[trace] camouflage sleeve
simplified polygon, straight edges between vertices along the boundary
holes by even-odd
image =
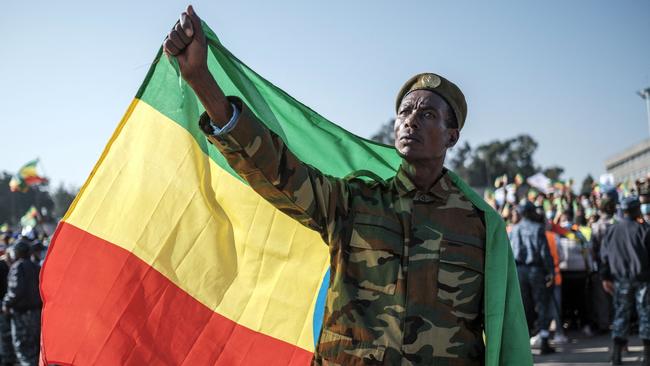
[[[277,208],[308,227],[318,231],[327,243],[332,243],[336,225],[348,212],[349,184],[344,180],[328,176],[299,160],[288,148],[284,141],[264,125],[239,98],[229,97],[231,101],[240,108],[240,115],[233,129],[218,135],[212,135],[209,126],[209,117],[205,112],[198,123],[208,139],[223,155],[234,170],[258,193]]]

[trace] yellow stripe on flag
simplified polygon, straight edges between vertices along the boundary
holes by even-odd
[[[66,222],[132,252],[203,304],[220,314],[242,325],[310,351],[314,349],[312,323],[314,304],[324,274],[328,267],[327,247],[317,233],[304,227],[269,204],[248,186],[228,173],[211,160],[187,131],[143,101],[136,101],[132,106],[130,117],[105,153]]]

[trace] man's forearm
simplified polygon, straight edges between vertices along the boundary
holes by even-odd
[[[190,86],[194,91],[203,105],[214,124],[221,128],[228,122],[233,112],[230,103],[214,78],[207,69],[199,73],[196,77],[188,78],[187,81]]]

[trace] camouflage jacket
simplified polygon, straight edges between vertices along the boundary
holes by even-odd
[[[282,139],[268,129],[241,103],[241,112],[236,128],[222,135],[211,136],[207,115],[202,116],[200,123],[209,140],[220,150],[233,169],[262,196],[279,209],[305,225],[319,232],[330,249],[331,273],[322,331],[312,363],[327,365],[478,365],[484,362],[483,323],[483,300],[485,244],[486,232],[480,213],[446,173],[429,192],[418,192],[402,169],[388,182],[351,177],[344,179],[330,177],[303,163],[291,153]]]

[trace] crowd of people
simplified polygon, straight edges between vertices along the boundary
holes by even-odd
[[[641,179],[630,185],[593,184],[589,192],[574,193],[571,182],[549,185],[544,191],[531,187],[519,176],[509,185],[504,177],[497,179],[494,191],[488,191],[484,197],[502,216],[507,223],[531,337],[531,346],[540,348],[542,354],[556,352],[551,344],[562,344],[568,341],[565,330],[576,329],[587,335],[611,332],[613,340],[612,358],[613,364],[620,364],[622,350],[632,329],[630,323],[638,324],[639,334],[644,343],[644,365],[650,365],[650,257],[650,179]]]
[[[10,365],[37,366],[40,346],[40,327],[42,303],[39,290],[39,275],[46,248],[43,243],[47,239],[32,232],[25,235],[15,234],[8,230],[0,233],[0,298],[2,302],[0,317],[0,366]]]

